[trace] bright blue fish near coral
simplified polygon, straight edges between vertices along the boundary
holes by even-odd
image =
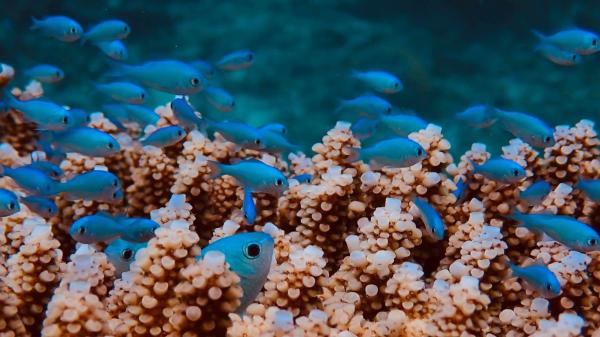
[[[261,141],[261,149],[267,152],[278,153],[286,153],[293,152],[298,150],[297,146],[289,142],[282,133],[272,131],[269,129],[262,128],[258,130],[258,137]]]
[[[385,167],[395,167],[399,168],[412,166],[420,162],[427,157],[427,153],[421,145],[408,138],[397,137],[390,139],[381,141],[370,147],[359,149],[352,149],[352,153],[348,160],[349,162],[361,160],[371,166],[371,168],[376,170]]]
[[[18,198],[15,193],[9,190],[0,188],[0,217],[4,217],[9,216],[16,213],[20,211],[20,206],[18,200]]]
[[[115,267],[115,273],[118,278],[123,273],[130,270],[130,266],[135,260],[136,253],[141,249],[147,247],[147,242],[140,243],[132,242],[127,241],[122,239],[115,239],[108,244],[104,251],[108,259]]]
[[[171,102],[170,106],[175,116],[183,127],[188,130],[192,130],[204,125],[205,121],[200,118],[195,112],[194,108],[189,104],[185,98],[176,98]]]
[[[80,243],[87,244],[97,243],[110,241],[120,237],[123,229],[123,226],[107,215],[98,213],[98,214],[85,216],[72,223],[69,233],[74,240]]]
[[[40,82],[45,83],[55,83],[61,81],[65,76],[63,71],[59,68],[53,65],[41,64],[28,69],[25,71],[25,75]]]
[[[35,195],[49,196],[57,193],[57,183],[43,171],[30,167],[25,166],[14,168],[4,166],[0,166],[0,176],[7,176],[11,178],[22,188],[29,193]]]
[[[89,41],[96,43],[101,42],[105,42],[124,39],[130,34],[131,30],[130,26],[126,23],[120,20],[107,20],[97,24],[84,33],[82,37],[82,43]]]
[[[497,121],[496,110],[493,106],[480,104],[478,105],[472,106],[459,113],[455,115],[458,120],[465,125],[470,127],[479,128],[486,128],[491,126]]]
[[[180,95],[191,95],[199,92],[204,89],[207,80],[194,68],[182,62],[174,60],[159,60],[157,61],[151,61],[137,65],[116,64],[110,75],[128,78],[141,84],[146,87],[173,94]]]
[[[175,125],[173,126],[168,126],[157,129],[145,138],[140,141],[144,146],[149,145],[161,148],[167,147],[175,144],[179,142],[186,137],[186,131],[181,127]]]
[[[200,259],[210,258],[209,252],[217,251],[223,254],[232,271],[236,273],[240,278],[240,285],[243,290],[243,295],[240,305],[235,312],[241,314],[246,310],[247,306],[253,302],[261,290],[267,280],[267,276],[270,270],[274,248],[274,240],[268,234],[259,232],[238,233],[218,240],[201,249]]]
[[[377,130],[377,127],[379,123],[379,120],[370,119],[366,118],[361,118],[357,120],[357,122],[352,124],[351,129],[352,133],[357,139],[361,140],[369,138],[373,136]]]
[[[116,139],[106,132],[93,128],[83,126],[79,127],[75,127],[61,132],[57,132],[52,135],[52,143],[61,150],[67,152],[76,152],[85,155],[95,157],[106,157],[118,153],[120,150],[120,146]]]
[[[388,72],[379,70],[363,71],[356,71],[356,70],[352,72],[352,77],[356,78],[365,84],[371,89],[377,92],[387,94],[393,94],[403,90],[403,85],[401,81],[394,75]]]
[[[288,187],[288,181],[284,174],[276,168],[257,160],[245,160],[234,164],[228,165],[212,161],[208,161],[211,171],[212,179],[224,175],[229,175],[235,178],[244,189],[249,189],[253,192],[266,193],[277,196],[281,196]]]
[[[490,159],[482,164],[479,164],[472,162],[474,168],[473,173],[481,175],[488,179],[501,183],[510,184],[522,181],[526,176],[526,172],[524,168],[514,161],[502,158],[497,158],[495,159]]]
[[[547,268],[541,261],[537,261],[533,264],[521,267],[516,265],[509,261],[508,265],[511,271],[511,275],[523,279],[527,284],[527,286],[533,289],[546,298],[553,298],[557,296],[561,293],[561,286],[560,282],[554,273]]]
[[[413,197],[412,201],[418,209],[421,215],[421,218],[428,232],[437,240],[443,240],[445,233],[445,226],[443,221],[436,209],[431,206],[428,202],[422,199],[417,197]]]
[[[130,122],[134,122],[138,124],[143,127],[150,125],[156,124],[160,118],[160,117],[155,111],[151,109],[141,105],[131,104],[122,104],[122,106],[125,110],[127,114],[127,118]]]
[[[455,196],[457,204],[458,203],[462,203],[464,200],[466,193],[467,186],[463,178],[459,178],[459,179],[456,184],[456,189],[451,193]]]
[[[99,84],[95,84],[95,88],[100,92],[108,96],[114,100],[119,102],[131,104],[143,104],[147,96],[147,93],[145,89],[135,84],[128,82],[113,82],[111,83]]]
[[[217,132],[223,136],[227,140],[244,148],[255,149],[259,149],[263,148],[263,142],[260,136],[258,129],[244,123],[232,121],[226,121],[216,122],[203,118],[202,121],[208,134],[211,135],[215,132]]]
[[[380,117],[379,121],[397,135],[403,137],[407,137],[409,134],[426,128],[428,124],[426,121],[416,115],[400,113],[394,113],[390,115],[384,115]]]
[[[600,202],[600,179],[586,179],[580,178],[575,185],[576,188],[582,190],[588,198],[595,202]]]
[[[510,112],[497,109],[498,120],[505,130],[509,132],[514,136],[520,138],[525,142],[535,147],[543,148],[554,145],[554,137],[553,130],[545,122],[538,118],[521,112]]]
[[[553,45],[562,50],[583,55],[589,55],[598,52],[600,47],[600,39],[596,33],[580,29],[568,29],[556,33],[552,35],[548,36],[536,31],[533,31],[534,35],[540,39],[540,43]]]
[[[524,214],[517,211],[508,217],[511,219],[517,221],[519,225],[536,232],[543,231],[546,235],[570,248],[581,252],[600,251],[600,236],[592,227],[569,216],[549,214]]]
[[[525,201],[530,205],[539,205],[543,200],[551,191],[551,187],[549,183],[543,180],[540,180],[528,186],[525,190],[520,193],[520,198]]]
[[[372,95],[364,95],[348,100],[343,100],[336,111],[339,112],[350,112],[358,114],[360,116],[372,119],[376,119],[386,114],[391,114],[393,110],[392,105],[386,100],[380,97]]]
[[[221,112],[228,112],[232,111],[235,107],[235,101],[233,96],[226,91],[224,89],[212,86],[208,86],[203,92],[203,94],[208,103],[216,109]]]
[[[110,58],[119,61],[128,59],[128,52],[127,48],[124,43],[118,40],[113,41],[101,42],[96,43],[96,45],[104,54]]]
[[[21,198],[21,202],[25,204],[30,210],[44,218],[49,218],[57,214],[58,208],[54,201],[48,198],[37,196],[28,196]]]
[[[297,180],[300,184],[305,183],[310,183],[312,180],[312,175],[307,173],[303,174],[297,175],[291,178]]]
[[[148,218],[144,218],[114,217],[116,222],[122,225],[122,231],[121,238],[128,241],[133,242],[139,243],[146,242],[155,236],[153,232],[161,226],[156,222]]]
[[[32,18],[33,23],[31,27],[32,30],[40,31],[44,35],[51,37],[64,42],[74,42],[80,39],[83,33],[83,30],[79,23],[72,19],[65,16],[50,16],[39,20],[35,18]]]
[[[239,50],[230,53],[224,56],[216,63],[216,67],[222,70],[231,71],[241,70],[248,68],[253,64],[254,60],[254,52],[247,50]]]
[[[46,161],[31,161],[33,162],[29,164],[22,167],[30,167],[38,170],[43,172],[47,175],[52,178],[57,179],[61,177],[63,173],[63,170],[57,165],[53,163]]]
[[[72,108],[68,110],[72,117],[74,126],[83,126],[90,122],[90,117],[88,113],[84,110],[75,108]]]
[[[110,172],[99,170],[93,170],[78,175],[63,183],[58,186],[58,190],[64,193],[65,198],[68,200],[93,200],[101,202],[116,203],[122,199],[121,185],[119,180],[115,175]]]
[[[21,101],[8,93],[5,96],[7,105],[14,109],[22,112],[25,118],[37,124],[40,129],[51,130],[63,130],[74,126],[74,120],[68,110],[54,103],[43,100],[37,100]]]
[[[252,193],[252,189],[245,188],[244,190],[244,194],[243,205],[242,210],[245,218],[250,225],[254,224],[257,215],[255,203],[253,199]]]

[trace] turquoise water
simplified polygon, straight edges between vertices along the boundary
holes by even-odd
[[[600,91],[597,82],[600,69],[598,55],[588,56],[576,67],[561,67],[547,61],[534,51],[536,39],[530,31],[535,29],[548,33],[575,26],[599,32],[600,24],[594,14],[599,10],[595,2],[552,2],[550,8],[546,1],[415,1],[400,4],[396,1],[180,1],[169,3],[154,1],[113,1],[102,2],[48,1],[2,1],[0,60],[17,68],[17,85],[27,82],[18,71],[39,63],[53,63],[65,70],[66,78],[60,83],[46,86],[46,97],[60,103],[84,108],[90,111],[97,111],[105,99],[92,90],[91,81],[101,81],[109,66],[105,57],[92,45],[68,44],[47,38],[29,30],[32,16],[68,15],[86,27],[105,19],[118,18],[130,23],[132,32],[125,42],[129,50],[128,64],[154,59],[170,58],[184,60],[203,59],[215,61],[228,52],[239,49],[251,49],[256,53],[255,64],[248,71],[219,74],[214,82],[234,95],[237,105],[234,111],[226,114],[211,109],[200,96],[191,98],[198,109],[214,119],[240,119],[255,126],[276,120],[289,126],[291,140],[307,148],[339,119],[355,121],[357,116],[335,114],[334,110],[341,99],[353,97],[365,92],[365,88],[349,76],[351,69],[384,69],[398,75],[404,84],[404,91],[387,98],[397,107],[412,109],[424,119],[442,126],[456,153],[462,152],[473,142],[485,142],[493,153],[511,137],[496,127],[484,130],[467,129],[453,118],[454,114],[473,104],[488,103],[509,110],[528,112],[543,119],[552,125],[571,124],[582,118],[597,119]],[[172,96],[152,91],[149,107],[167,102]]]

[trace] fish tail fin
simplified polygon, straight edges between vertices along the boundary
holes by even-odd
[[[512,278],[517,276],[518,270],[519,267],[515,264],[508,258],[505,259],[505,264],[508,270],[508,272],[505,277],[506,278]]]
[[[222,164],[216,161],[208,160],[207,162],[211,172],[210,179],[214,179],[219,177],[223,174],[222,170],[223,166]]]
[[[546,38],[546,36],[542,33],[540,31],[536,30],[532,29],[534,30],[531,30],[531,33],[535,36],[541,41],[544,41]]]
[[[34,31],[40,28],[39,27],[40,20],[32,16],[31,18],[32,20],[32,25],[30,26],[30,30],[33,31]]]
[[[361,159],[361,149],[359,148],[350,148],[350,152],[349,156],[345,159],[345,163],[352,163],[357,161]]]
[[[473,173],[476,173],[480,165],[471,159],[467,159],[473,168]]]

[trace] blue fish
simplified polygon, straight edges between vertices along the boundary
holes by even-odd
[[[564,50],[559,48],[552,44],[548,43],[540,43],[535,47],[535,51],[539,52],[545,58],[555,64],[563,66],[574,66],[578,64],[582,61],[582,56],[576,53]]]
[[[581,252],[600,251],[600,235],[590,226],[573,218],[568,216],[549,214],[524,214],[517,211],[507,217],[518,222],[519,225],[536,232],[543,231],[546,235],[570,248]]]
[[[248,189],[253,192],[266,193],[277,196],[281,196],[288,187],[288,181],[281,171],[258,160],[244,160],[234,164],[229,165],[211,161],[207,161],[211,170],[211,177],[213,179],[222,175],[229,175],[235,178],[241,184],[244,189]]]
[[[127,120],[138,124],[143,127],[156,124],[160,118],[160,117],[155,111],[151,109],[141,105],[129,104],[122,104],[127,114]]]
[[[465,125],[475,128],[487,128],[493,125],[497,121],[496,110],[493,106],[480,104],[479,105],[472,106],[459,113],[454,116]]]
[[[129,271],[131,265],[135,260],[136,253],[141,249],[146,248],[148,244],[147,242],[139,243],[131,242],[121,239],[115,239],[108,244],[104,251],[108,259],[115,267],[115,274],[118,278],[123,273]]]
[[[204,96],[208,103],[216,109],[221,112],[228,112],[232,111],[235,107],[235,101],[232,95],[220,88],[212,86],[208,86],[203,92]]]
[[[88,244],[111,241],[120,237],[123,229],[121,225],[115,221],[109,216],[102,214],[91,215],[85,216],[75,221],[70,228],[69,233],[74,240],[80,243]]]
[[[161,148],[167,147],[173,145],[177,143],[186,137],[186,131],[181,127],[175,125],[173,126],[167,126],[156,130],[149,135],[144,139],[141,140],[141,142],[144,146],[149,145]]]
[[[115,64],[113,71],[108,75],[126,77],[140,83],[146,87],[173,94],[180,95],[191,95],[199,92],[204,89],[207,80],[194,68],[182,62],[174,60],[159,60],[157,61],[151,61],[138,65],[133,65]]]
[[[373,95],[364,95],[348,100],[343,100],[335,112],[352,112],[357,114],[360,116],[372,119],[380,118],[382,115],[391,114],[393,109],[391,104],[384,99]]]
[[[116,222],[122,225],[122,231],[121,238],[130,242],[140,243],[149,241],[154,235],[155,230],[161,226],[153,220],[146,218],[137,218],[119,217],[115,217]]]
[[[96,43],[99,42],[106,42],[116,40],[121,40],[126,38],[130,34],[131,30],[128,24],[120,20],[107,20],[97,24],[84,33],[82,37],[82,43],[89,41]]]
[[[561,287],[560,282],[554,273],[547,268],[542,262],[536,262],[532,265],[520,267],[509,261],[507,263],[511,271],[511,275],[522,279],[527,282],[528,286],[546,298],[553,298],[557,296],[561,293]]]
[[[143,104],[147,95],[145,89],[135,84],[127,82],[111,82],[113,83],[99,84],[95,84],[95,88],[102,93],[110,97],[114,100],[119,102],[133,104]]]
[[[452,192],[456,199],[456,203],[462,203],[464,200],[467,186],[465,182],[462,178],[459,178],[459,179],[456,184],[456,190]]]
[[[535,147],[542,148],[551,146],[555,143],[553,130],[545,122],[538,118],[521,112],[510,112],[497,109],[497,115],[499,121],[506,131],[510,132],[514,136],[520,138],[525,142]]]
[[[216,67],[222,70],[231,71],[241,70],[248,68],[253,64],[254,60],[254,52],[247,50],[239,50],[230,53],[224,56],[216,63]]]
[[[198,258],[203,259],[210,258],[209,252],[216,251],[220,252],[225,256],[225,260],[229,265],[232,271],[236,273],[240,278],[240,285],[243,290],[243,294],[240,305],[237,309],[237,313],[242,314],[249,304],[253,302],[261,290],[265,283],[271,266],[274,248],[274,241],[268,234],[259,232],[250,232],[237,234],[217,240],[202,249],[201,254]]]
[[[263,142],[257,129],[244,123],[232,121],[226,121],[216,122],[203,118],[202,121],[209,135],[217,132],[223,136],[227,140],[244,148],[255,149],[259,149],[263,148]]]
[[[39,125],[40,129],[51,130],[63,130],[74,126],[74,120],[68,110],[52,102],[41,100],[37,100],[21,101],[17,99],[11,94],[8,92],[5,96],[5,101],[8,106],[14,109],[22,112],[25,118]]]
[[[576,184],[575,183],[575,188],[582,190],[589,199],[597,203],[600,202],[600,179],[591,179],[587,180],[587,179],[580,178]]]
[[[45,83],[55,83],[61,81],[65,76],[63,71],[59,68],[55,66],[46,64],[41,64],[43,65],[38,65],[28,69],[25,71],[25,75],[40,82]]]
[[[122,194],[120,181],[115,175],[110,172],[99,170],[93,170],[75,176],[69,180],[58,185],[58,191],[64,193],[66,200],[93,200],[101,202],[116,203],[122,199]]]
[[[44,197],[34,196],[27,196],[22,198],[21,197],[21,202],[25,204],[32,211],[45,218],[49,218],[57,214],[58,210],[57,206],[53,200]]]
[[[257,215],[256,210],[255,202],[254,202],[252,194],[252,190],[245,188],[244,191],[243,208],[242,208],[244,216],[250,225],[254,224]]]
[[[269,123],[259,128],[262,130],[267,130],[269,131],[278,133],[282,135],[286,135],[288,132],[288,131],[285,125],[278,123]]]
[[[379,120],[370,119],[366,118],[360,118],[356,123],[352,124],[351,129],[352,133],[357,139],[362,140],[372,137],[375,132],[376,132],[378,124],[379,124]]]
[[[543,200],[551,191],[551,187],[549,183],[543,180],[541,180],[534,183],[529,186],[525,190],[520,193],[520,198],[526,202],[531,205],[539,205]]]
[[[9,190],[0,188],[0,217],[4,217],[9,216],[16,213],[20,211],[20,206],[18,200],[18,198],[15,193]]]
[[[540,39],[540,43],[553,45],[559,49],[581,55],[589,55],[598,52],[600,47],[600,39],[596,33],[580,29],[567,29],[569,30],[564,30],[549,36],[543,34],[534,30],[533,33]]]
[[[379,121],[397,135],[403,137],[407,137],[409,134],[426,128],[428,124],[425,120],[415,115],[400,113],[394,113],[390,115],[384,115],[380,117]]]
[[[45,35],[64,42],[74,42],[80,39],[83,33],[82,27],[73,19],[63,16],[50,16],[39,20],[35,18],[32,18],[33,23],[30,29],[38,31]]]
[[[352,152],[347,162],[352,162],[360,160],[370,165],[372,169],[378,170],[384,167],[410,167],[420,162],[427,157],[427,153],[421,145],[407,138],[396,137],[391,139],[381,141],[370,147],[360,149],[356,148],[352,149]]]
[[[496,159],[490,159],[483,163],[484,164],[470,163],[473,165],[475,174],[479,174],[488,179],[501,183],[510,184],[519,182],[526,178],[526,172],[524,168],[514,161],[502,158],[498,158]]]
[[[81,109],[73,108],[72,108],[68,110],[72,117],[74,126],[83,126],[90,122],[90,118],[89,114],[85,111]]]
[[[104,54],[110,58],[118,61],[122,60],[126,60],[128,57],[128,52],[127,48],[124,43],[118,40],[113,41],[105,42],[97,42],[96,45]]]
[[[12,168],[4,166],[0,166],[0,176],[7,176],[11,178],[22,188],[29,193],[35,195],[50,196],[57,193],[57,187],[58,183],[56,182],[44,172],[34,168],[25,166],[16,168]]]
[[[192,130],[204,125],[204,123],[202,119],[196,115],[194,108],[188,103],[186,99],[182,98],[177,98],[172,101],[170,105],[173,112],[175,116],[183,127],[189,130]]]
[[[393,94],[403,90],[403,85],[401,81],[394,75],[388,72],[379,70],[364,71],[360,71],[354,70],[352,73],[352,77],[356,78],[364,83],[371,89],[378,92],[388,94]]]
[[[52,135],[52,143],[64,152],[76,152],[85,155],[95,157],[103,157],[112,155],[118,153],[120,150],[120,146],[116,139],[106,132],[93,128],[81,126],[83,127],[75,127],[61,132],[57,132]]]
[[[312,175],[307,173],[303,174],[297,175],[291,178],[294,179],[300,183],[301,184],[306,183],[310,183],[312,180]]]
[[[413,197],[412,201],[419,210],[423,222],[428,232],[437,240],[443,240],[445,233],[445,226],[441,217],[439,214],[429,203],[422,199],[417,197]]]
[[[285,153],[294,152],[298,150],[298,146],[291,143],[285,138],[285,136],[278,132],[274,132],[269,129],[264,129],[262,128],[258,130],[258,138],[261,142],[260,149],[268,152],[279,153]]]
[[[214,66],[208,62],[206,61],[200,60],[196,60],[188,63],[188,64],[196,69],[207,79],[213,79],[216,74],[216,70]]]
[[[32,161],[32,163],[24,166],[22,167],[30,167],[38,170],[43,172],[47,175],[52,178],[57,179],[61,177],[63,173],[63,170],[57,165],[53,163],[46,161]]]

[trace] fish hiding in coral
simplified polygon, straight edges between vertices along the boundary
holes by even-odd
[[[124,216],[117,216],[112,218],[122,226],[123,230],[121,238],[130,242],[139,243],[146,242],[151,239],[154,235],[155,230],[161,226],[154,221],[150,219],[146,218],[138,218],[140,217],[131,218]]]
[[[418,163],[427,157],[427,153],[421,145],[411,139],[405,138],[398,137],[381,141],[370,147],[359,149],[352,149],[352,153],[348,160],[350,162],[361,160],[369,165],[374,169],[380,169],[384,167],[409,167]]]
[[[99,213],[97,214],[85,216],[75,221],[71,226],[69,232],[72,238],[79,243],[89,244],[110,241],[121,237],[124,230],[124,227],[109,216],[104,214]]]
[[[0,166],[0,176],[7,176],[11,178],[24,190],[34,195],[47,196],[55,195],[58,191],[57,187],[59,182],[56,182],[44,172],[32,167],[25,166],[14,168],[4,166]]]
[[[248,305],[252,303],[261,290],[267,278],[271,265],[274,248],[274,241],[272,237],[266,233],[256,232],[250,232],[232,235],[216,241],[203,248],[199,257],[201,259],[211,258],[211,252],[217,251],[223,254],[232,271],[239,275],[241,279],[240,284],[243,290],[243,295],[241,303],[236,312],[243,313]]]
[[[537,205],[541,203],[546,196],[550,193],[551,189],[550,185],[547,181],[541,180],[534,183],[529,186],[523,191],[519,195],[521,199],[525,201],[531,205]]]
[[[544,297],[549,298],[553,298],[557,296],[561,293],[561,286],[560,282],[554,273],[541,261],[535,261],[534,263],[524,266],[518,266],[509,261],[507,263],[511,271],[511,276],[517,277],[523,279],[529,287],[536,291]]]
[[[20,211],[20,206],[18,201],[18,197],[11,191],[0,187],[0,217],[4,217],[9,216],[16,213]]]
[[[123,273],[129,270],[131,265],[135,260],[136,253],[141,249],[147,247],[148,242],[143,242],[139,243],[127,241],[122,239],[115,239],[108,244],[104,251],[108,259],[115,267],[115,275],[118,277]]]
[[[310,183],[312,180],[312,175],[310,174],[301,174],[293,177],[290,179],[293,179],[297,181],[301,184],[304,183]]]
[[[205,127],[205,121],[198,117],[195,112],[193,107],[189,104],[185,98],[176,98],[169,104],[175,116],[183,127],[188,130],[192,130],[201,127]]]
[[[428,232],[437,240],[443,240],[445,233],[445,225],[441,217],[437,211],[426,201],[418,197],[413,197],[411,200],[415,205],[418,209],[422,220],[426,227]]]
[[[64,79],[64,72],[59,68],[53,65],[43,64],[42,65],[38,65],[31,68],[25,71],[25,75],[40,82],[45,83],[55,83],[59,82]]]
[[[600,202],[600,179],[584,179],[580,178],[576,184],[575,187],[582,190],[588,198],[595,202]]]
[[[80,39],[83,33],[83,29],[79,23],[72,19],[64,16],[51,16],[40,19],[32,18],[33,23],[30,30],[39,31],[45,35],[56,39],[63,42],[74,42]]]
[[[110,172],[99,170],[93,170],[78,175],[65,182],[58,184],[57,190],[63,193],[64,197],[69,200],[92,200],[111,203],[119,202],[122,199],[121,184],[118,178]]]

